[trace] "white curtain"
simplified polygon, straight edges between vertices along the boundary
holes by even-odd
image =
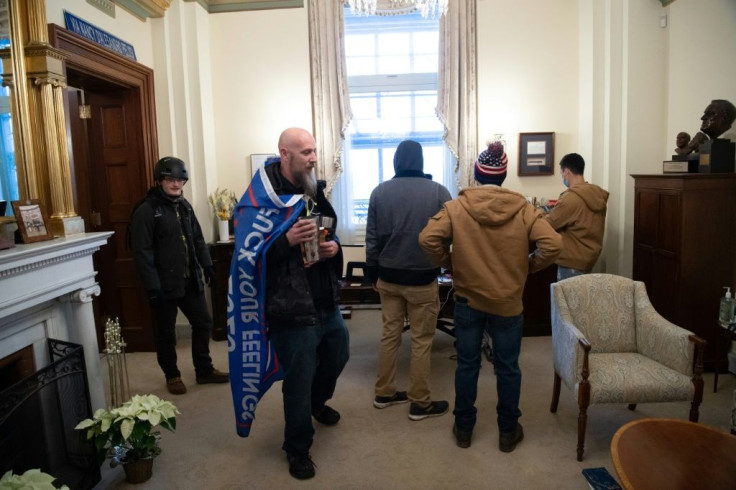
[[[473,184],[473,166],[478,153],[476,87],[477,83],[476,62],[476,0],[450,0],[446,15],[440,19],[440,40],[437,115],[445,127],[444,140],[457,160],[455,176],[459,190]]]
[[[316,141],[318,160],[316,169],[318,178],[326,180],[327,184],[326,193],[329,197],[333,187],[342,172],[342,154],[344,135],[351,118],[344,52],[344,25],[342,3],[322,0],[310,0],[308,4],[309,10],[309,32],[314,135]]]

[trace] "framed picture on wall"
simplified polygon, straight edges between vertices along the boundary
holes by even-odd
[[[269,153],[264,154],[251,154],[249,160],[250,165],[251,169],[251,176],[253,177],[269,158],[278,156],[277,154]]]
[[[12,205],[18,228],[24,243],[30,243],[52,239],[53,237],[48,228],[48,218],[45,209],[42,204],[38,199],[28,200],[12,201]]]
[[[539,133],[519,133],[519,156],[518,175],[523,176],[554,175],[554,132],[541,132]]]

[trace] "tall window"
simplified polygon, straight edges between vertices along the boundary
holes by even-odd
[[[433,180],[445,184],[447,169],[452,167],[451,157],[442,140],[443,127],[435,114],[437,91],[438,49],[438,19],[423,19],[419,12],[405,15],[387,16],[353,16],[346,7],[345,16],[345,53],[351,105],[353,118],[347,132],[344,151],[344,173],[339,185],[347,187],[338,192],[338,199],[347,199],[347,206],[340,207],[351,216],[341,221],[354,226],[357,242],[364,233],[369,198],[374,187],[394,176],[393,157],[396,147],[402,140],[411,139],[422,143],[424,156],[424,172],[431,175]]]

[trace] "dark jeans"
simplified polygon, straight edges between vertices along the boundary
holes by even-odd
[[[454,313],[454,331],[456,335],[457,365],[455,376],[455,390],[456,394],[454,411],[456,427],[461,431],[472,431],[476,422],[476,410],[477,386],[481,361],[481,347],[484,329],[490,334],[492,340],[494,365],[496,371],[497,403],[496,407],[499,432],[503,434],[513,432],[520,416],[519,404],[521,383],[521,372],[518,362],[521,345],[523,326],[523,315],[505,317],[482,312],[469,307],[466,303],[456,301]]]
[[[558,282],[565,279],[581,275],[589,273],[586,271],[561,266],[558,266],[557,271],[557,280]]]
[[[314,326],[297,326],[276,328],[269,330],[270,339],[284,373],[282,388],[285,420],[285,438],[282,448],[288,453],[307,453],[312,445],[314,430],[312,422],[312,414],[318,413],[333,396],[338,378],[349,358],[349,335],[338,307],[327,310],[318,310],[318,323]]]
[[[181,309],[191,325],[192,331],[191,348],[193,364],[197,376],[207,376],[214,370],[209,352],[209,338],[212,327],[212,320],[207,308],[204,292],[199,290],[194,282],[190,280],[185,289],[185,295],[177,299],[166,300],[162,307],[153,309],[157,322],[156,331],[157,360],[164,373],[167,380],[182,376],[177,366],[176,339],[176,326],[177,310]]]

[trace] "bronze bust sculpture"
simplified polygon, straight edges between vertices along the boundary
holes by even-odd
[[[717,138],[731,127],[736,117],[736,108],[732,103],[727,100],[721,99],[715,99],[707,106],[701,119],[702,122],[700,130],[684,147],[680,147],[678,134],[678,144],[675,152],[681,155],[685,155],[698,150],[701,144],[708,140]]]
[[[683,149],[687,146],[691,139],[689,133],[685,132],[681,132],[677,134],[676,139],[676,148],[679,149]]]

